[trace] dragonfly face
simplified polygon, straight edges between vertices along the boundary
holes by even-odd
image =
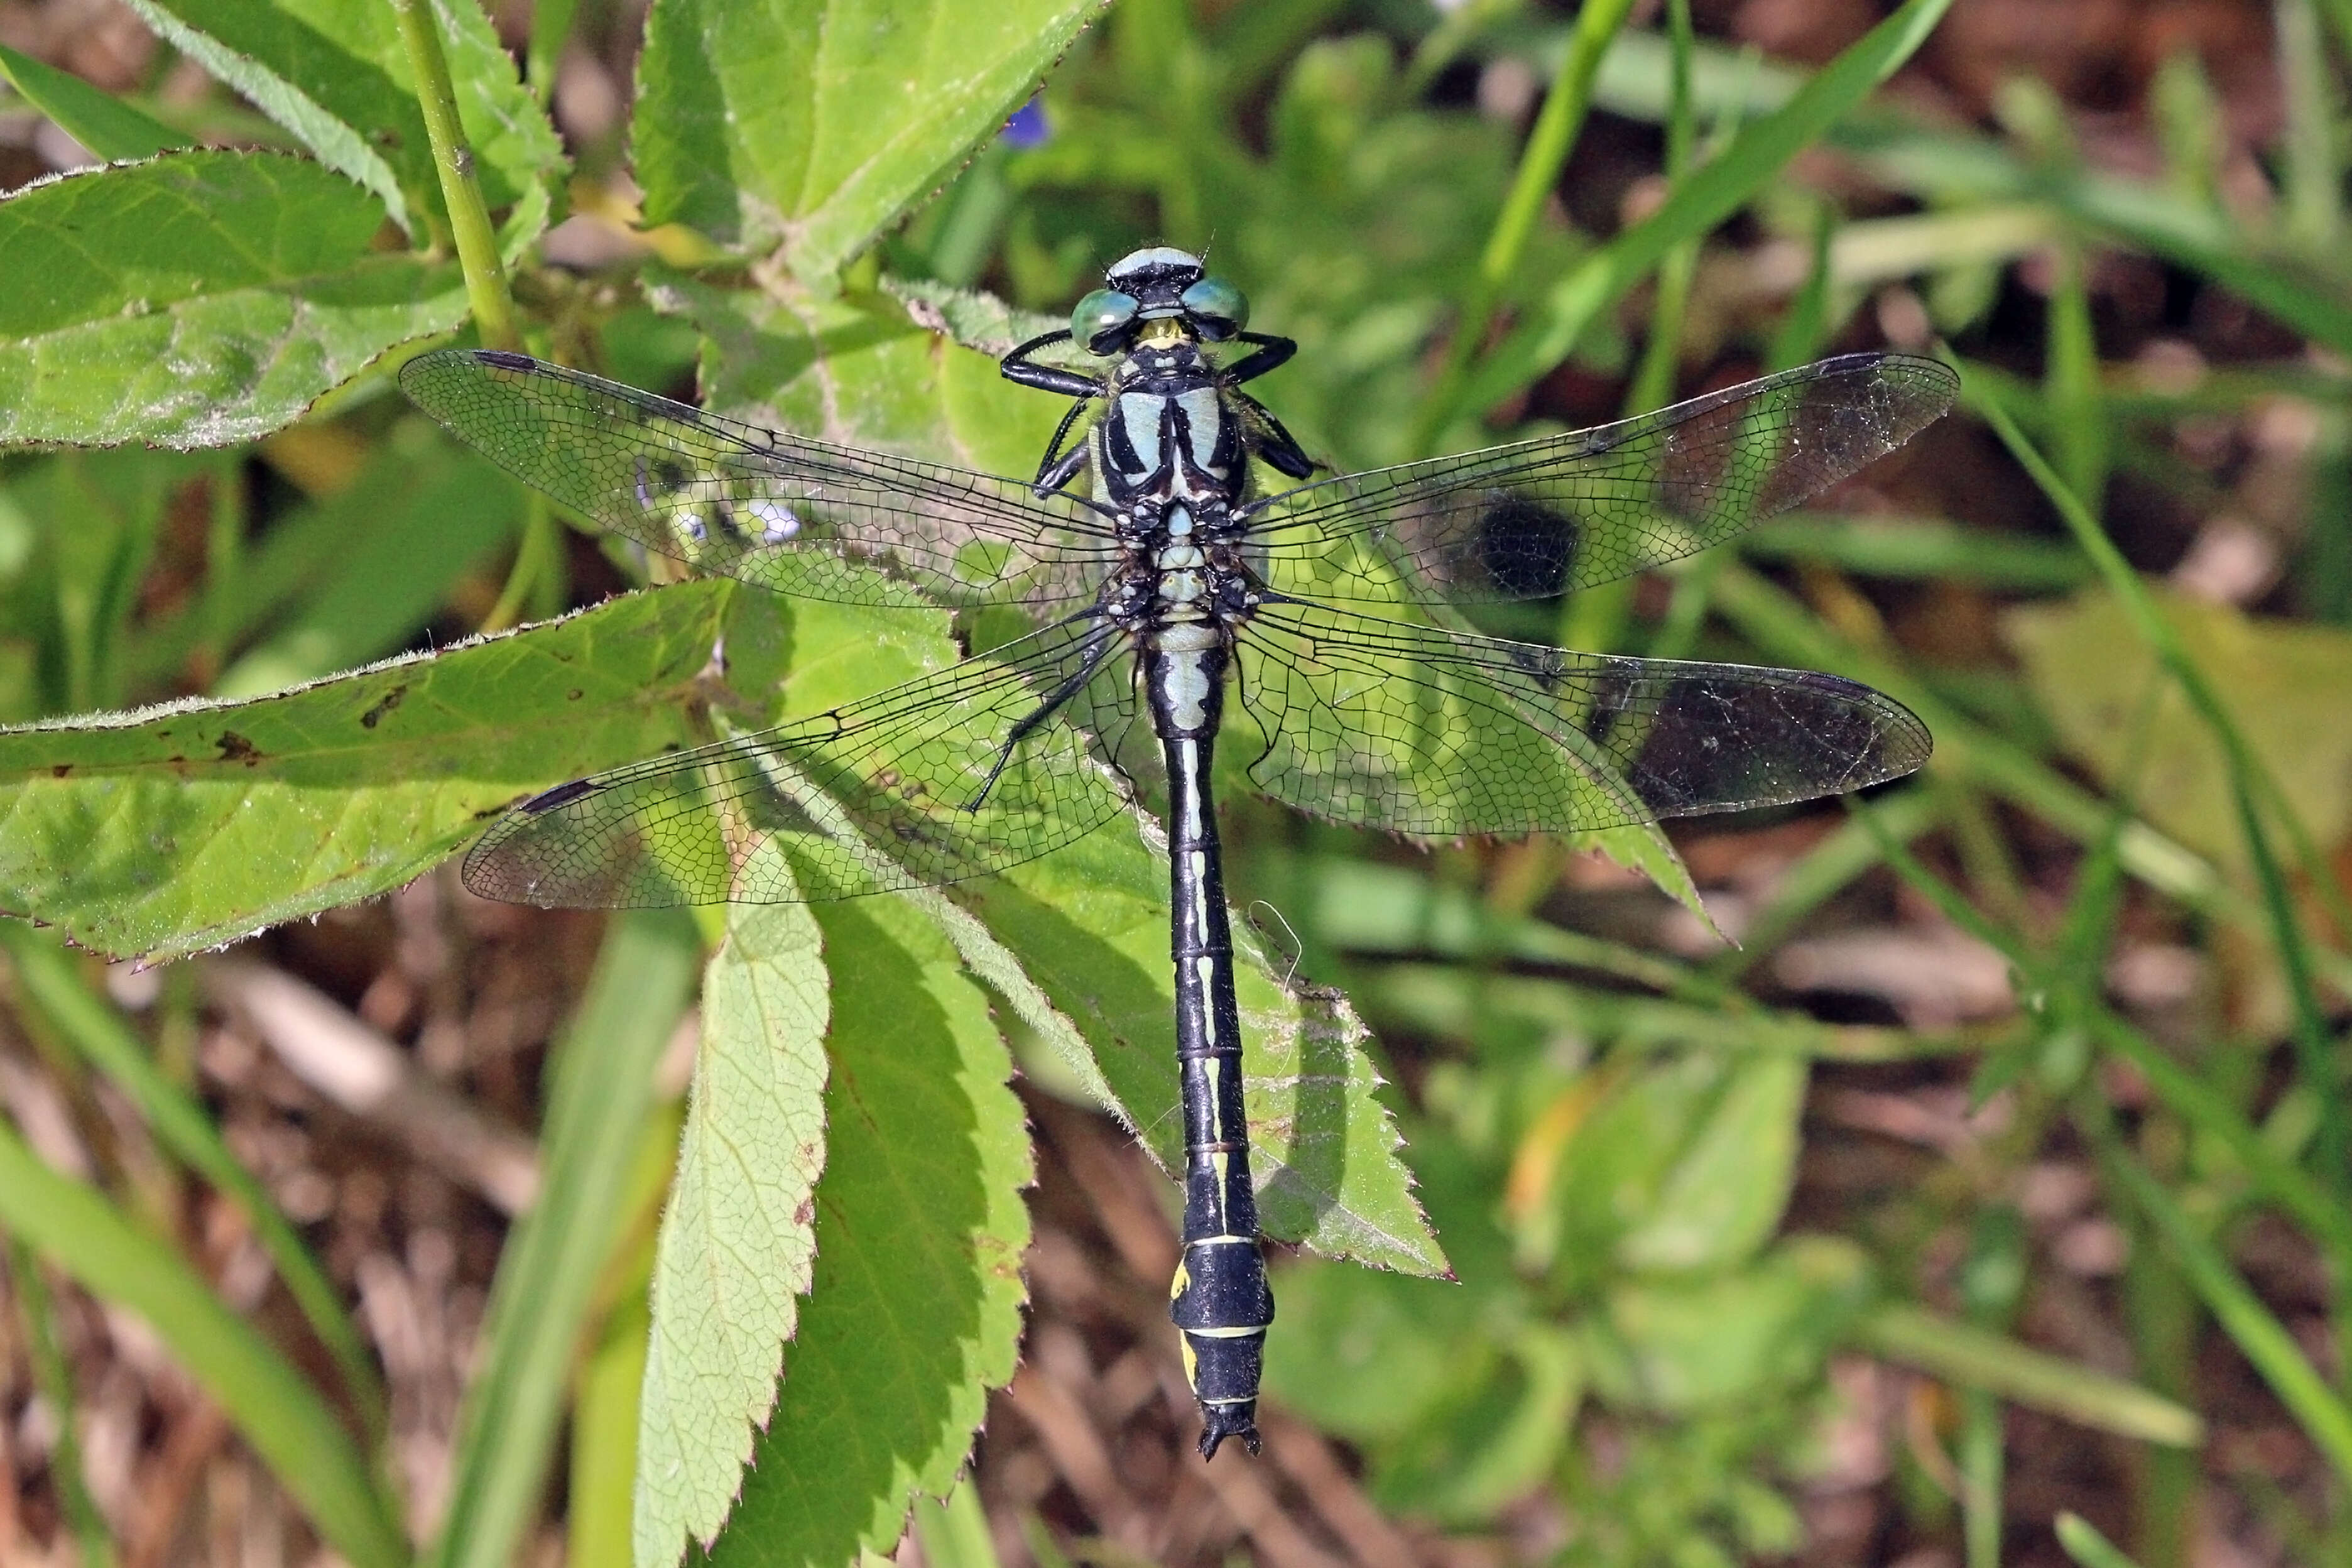
[[[519,804],[467,853],[466,883],[483,896],[548,905],[621,906],[845,898],[979,878],[1051,852],[1132,807],[1113,779],[1155,770],[1167,800],[1178,1049],[1185,1137],[1183,1249],[1171,1308],[1203,1416],[1202,1454],[1236,1436],[1253,1447],[1260,1351],[1274,1312],[1259,1247],[1210,759],[1230,715],[1243,731],[1256,789],[1307,814],[1425,839],[1584,830],[1826,795],[1904,775],[1927,760],[1927,732],[1901,705],[1849,679],[1804,672],[1587,654],[1447,630],[1432,613],[1465,604],[1554,596],[1616,580],[1720,542],[1891,451],[1948,408],[1958,383],[1940,363],[1885,353],[1828,359],[1612,426],[1313,482],[1317,466],[1245,385],[1289,360],[1293,342],[1247,330],[1247,302],[1188,253],[1157,247],[1122,258],[1058,330],[1006,354],[1004,375],[1073,404],[1031,479],[981,475],[747,425],[515,353],[449,349],[412,361],[401,384],[418,405],[525,481],[648,549],[779,592],[870,605],[1019,605],[1041,629],[935,674],[794,722],[555,786]],[[1038,357],[1066,341],[1094,357],[1084,371]],[[1256,495],[1254,462],[1297,483]]]

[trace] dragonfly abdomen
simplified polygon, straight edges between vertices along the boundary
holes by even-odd
[[[1186,1373],[1204,1415],[1200,1450],[1208,1458],[1227,1437],[1240,1437],[1254,1453],[1259,1447],[1255,1417],[1265,1333],[1275,1314],[1259,1241],[1244,1094],[1241,1035],[1210,773],[1225,656],[1213,647],[1195,652],[1156,650],[1146,660],[1169,775],[1177,1047],[1186,1139],[1185,1201],[1180,1264],[1171,1289],[1171,1317],[1181,1331]],[[1202,722],[1192,733],[1180,733],[1159,693],[1181,680],[1176,671],[1197,660],[1211,683]]]

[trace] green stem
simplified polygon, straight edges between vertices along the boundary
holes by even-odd
[[[2136,1564],[2084,1518],[2071,1511],[2062,1511],[2055,1520],[2055,1531],[2062,1546],[2081,1568],[2137,1568]]]
[[[447,63],[429,0],[391,0],[413,72],[471,310],[483,344],[493,348],[515,350],[521,345],[495,233],[474,174],[474,156],[462,126]]]
[[[1412,445],[1415,451],[1430,450],[1453,408],[1504,290],[1517,268],[1544,205],[1552,193],[1590,108],[1593,83],[1603,58],[1630,11],[1632,0],[1586,0],[1567,47],[1567,53],[1530,133],[1508,191],[1482,255],[1440,378],[1424,403]]]
[[[526,495],[524,526],[508,577],[495,604],[478,629],[484,633],[502,631],[515,625],[560,551],[559,531],[546,499],[534,489]]]

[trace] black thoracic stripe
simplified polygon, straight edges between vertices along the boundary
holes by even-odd
[[[1152,696],[1171,781],[1170,810],[1177,1040],[1187,1150],[1181,1258],[1171,1292],[1171,1316],[1182,1334],[1187,1373],[1204,1415],[1200,1448],[1205,1458],[1228,1436],[1239,1436],[1254,1454],[1260,1445],[1254,1421],[1264,1339],[1275,1311],[1260,1247],[1243,1095],[1241,1037],[1209,767],[1219,717],[1223,655],[1217,650],[1202,655],[1209,682],[1202,723],[1189,732],[1179,726],[1164,697],[1168,662],[1184,655],[1154,652],[1147,657],[1147,689]]]

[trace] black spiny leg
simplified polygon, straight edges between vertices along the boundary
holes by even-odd
[[[1268,373],[1285,363],[1298,351],[1295,341],[1281,337],[1244,331],[1234,335],[1234,341],[1254,345],[1257,351],[1224,368],[1222,374],[1228,385],[1237,385]]]
[[[1302,480],[1308,479],[1318,467],[1277,418],[1253,397],[1236,391],[1232,394],[1255,426],[1256,455],[1287,478]]]
[[[1082,441],[1065,453],[1060,449],[1072,426],[1087,407],[1087,400],[1074,401],[1061,421],[1048,445],[1033,483],[1033,491],[1041,496],[1048,495],[1067,484],[1086,460],[1087,453],[1087,444]]]
[[[1102,395],[1100,383],[1076,373],[1030,362],[1030,354],[1054,343],[1069,341],[1071,334],[1066,329],[1037,336],[1015,347],[1000,361],[1000,374],[1017,384],[1069,397],[1076,401],[1063,418],[1046,449],[1033,483],[1033,490],[1043,497],[1065,487],[1086,461],[1086,447],[1083,442],[1066,454],[1059,449],[1087,402]]]

